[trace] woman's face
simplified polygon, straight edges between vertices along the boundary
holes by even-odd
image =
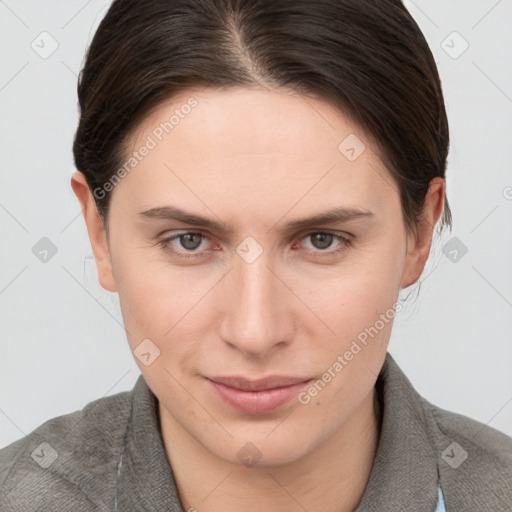
[[[113,189],[109,222],[109,257],[112,267],[99,262],[102,286],[118,292],[129,343],[145,380],[158,398],[162,424],[191,437],[216,457],[241,464],[250,457],[261,464],[285,464],[306,455],[344,427],[372,397],[374,383],[385,358],[399,289],[416,281],[422,267],[408,252],[414,248],[414,239],[407,241],[397,186],[373,150],[365,134],[331,105],[287,91],[232,89],[226,91],[208,89],[180,94],[153,112],[137,130],[131,142],[127,173]],[[277,374],[312,382],[294,387],[291,400],[279,403],[286,393],[234,391],[212,383],[210,379],[236,376],[252,381]],[[344,210],[361,213],[331,222],[319,220],[306,227],[301,221]],[[173,209],[190,219],[172,218]]]

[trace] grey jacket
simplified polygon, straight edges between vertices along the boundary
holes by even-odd
[[[133,512],[184,512],[179,500],[174,477],[165,452],[159,428],[156,398],[141,375],[132,390],[90,402],[81,410],[48,420],[28,435],[0,450],[0,512],[59,512],[68,511]],[[383,404],[382,429],[376,456],[368,483],[356,512],[432,512],[437,509],[438,483],[443,490],[447,512],[512,512],[512,438],[492,428],[467,417],[436,407],[418,394],[389,353],[376,384]]]

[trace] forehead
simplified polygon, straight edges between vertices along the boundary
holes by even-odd
[[[379,203],[383,199],[382,189],[387,187],[389,193],[393,187],[392,181],[365,133],[338,109],[328,103],[287,90],[275,90],[234,88],[225,90],[208,89],[184,91],[156,108],[134,132],[126,157],[146,146],[151,147],[117,188],[126,190],[132,204],[149,207],[184,194],[187,202],[203,197],[215,202],[216,197],[233,205],[243,199],[246,205],[262,208],[291,207],[298,199],[304,209],[322,199],[326,205],[337,206],[344,204]]]
[[[161,105],[149,115],[136,131],[137,142],[143,142],[144,137],[154,132],[157,138],[170,139],[181,147],[192,147],[197,150],[190,157],[199,156],[208,151],[217,153],[220,147],[226,151],[225,157],[243,154],[255,154],[268,155],[272,153],[285,153],[311,157],[321,152],[326,158],[339,156],[338,144],[349,135],[355,135],[368,146],[372,144],[365,133],[342,112],[329,103],[308,97],[288,89],[269,90],[257,88],[243,88],[237,87],[223,90],[211,88],[190,90],[179,94]]]

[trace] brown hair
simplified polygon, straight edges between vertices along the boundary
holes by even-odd
[[[99,214],[107,223],[110,193],[96,194],[124,163],[126,156],[126,145],[135,129],[151,111],[180,91],[195,86],[226,88],[237,86],[284,87],[331,102],[359,125],[378,149],[383,162],[394,177],[399,189],[405,226],[411,232],[416,232],[430,182],[436,176],[444,178],[449,144],[449,130],[439,75],[433,56],[420,29],[400,0],[114,0],[91,41],[78,84],[78,96],[81,115],[73,146],[75,165],[83,173],[94,196]],[[446,198],[440,228],[452,222],[449,204]]]

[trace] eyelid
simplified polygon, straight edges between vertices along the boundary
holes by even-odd
[[[343,246],[341,249],[313,250],[308,250],[314,254],[327,256],[330,255],[340,254],[350,247],[355,236],[350,233],[344,232],[338,232],[328,229],[317,228],[315,229],[309,229],[304,231],[300,234],[293,236],[292,241],[296,242],[300,242],[311,235],[321,233],[331,235],[341,240]],[[189,234],[196,234],[202,236],[204,240],[212,240],[211,236],[199,229],[189,230],[179,230],[172,235],[160,237],[156,243],[172,254],[176,254],[178,257],[187,258],[203,257],[206,251],[190,252],[182,251],[171,249],[167,249],[168,244],[170,244],[181,236]]]
[[[188,252],[170,248],[173,242],[181,236],[188,234],[196,234],[202,236],[206,240],[211,240],[210,236],[200,230],[188,230],[184,229],[173,233],[172,235],[158,237],[154,245],[161,247],[164,251],[180,260],[185,260],[204,259],[206,251],[205,250],[196,252]]]
[[[325,228],[318,228],[316,229],[311,229],[305,230],[298,234],[293,235],[289,240],[292,241],[297,240],[301,240],[309,235],[320,233],[331,234],[343,238],[347,238],[351,239],[355,237],[351,233],[345,232],[340,232],[332,230]],[[198,234],[207,240],[211,240],[212,238],[209,234],[200,230],[188,230],[179,230],[173,234],[168,235],[170,236],[165,236],[165,232],[156,238],[169,240],[170,239],[175,239],[182,235],[191,234]]]
[[[355,238],[354,235],[345,231],[339,231],[334,229],[326,228],[311,228],[303,231],[293,237],[294,238],[300,239],[308,235],[319,233],[324,233],[347,238]]]
[[[339,255],[347,249],[352,245],[355,237],[352,234],[344,232],[337,232],[332,230],[326,229],[312,229],[314,230],[309,230],[303,234],[297,237],[297,242],[300,242],[308,237],[308,236],[319,233],[331,235],[336,238],[338,238],[341,242],[342,247],[337,249],[333,249],[319,250],[310,249],[309,251],[316,255],[323,255],[327,256],[331,255]]]

